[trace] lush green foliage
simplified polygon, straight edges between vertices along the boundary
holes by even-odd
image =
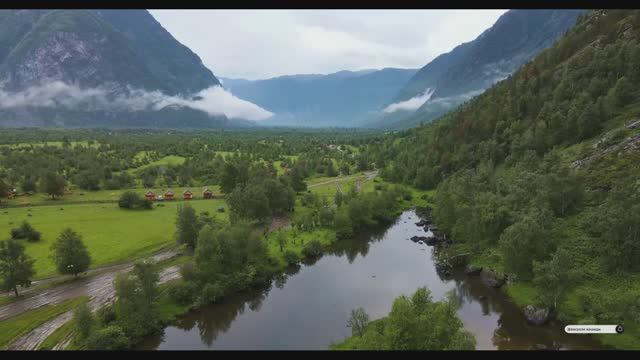
[[[470,350],[475,348],[475,339],[472,334],[465,330],[461,320],[457,316],[455,303],[450,300],[433,302],[429,290],[423,287],[419,289],[410,297],[403,295],[395,299],[391,311],[387,317],[368,323],[368,318],[362,309],[353,311],[348,325],[352,327],[353,336],[334,346],[333,349],[348,350]]]
[[[69,228],[65,228],[60,234],[57,240],[52,246],[52,256],[56,265],[57,269],[60,274],[71,274],[75,276],[87,270],[91,262],[91,257],[83,241],[81,236]]]
[[[15,240],[10,239],[5,241],[0,241],[0,274],[2,277],[2,289],[7,291],[12,290],[18,297],[18,286],[26,287],[30,286],[34,274],[33,265],[35,261],[25,254],[24,247]]]

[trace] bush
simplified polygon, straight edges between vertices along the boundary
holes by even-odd
[[[74,311],[74,321],[75,329],[78,335],[79,339],[83,340],[89,338],[92,329],[94,324],[94,319],[91,311],[88,305],[85,303],[77,307]]]
[[[25,237],[25,236],[20,228],[15,228],[11,229],[11,238],[16,239],[24,239]]]
[[[11,229],[11,237],[14,239],[26,239],[31,242],[36,242],[40,240],[41,236],[40,232],[36,231],[27,221],[23,221],[22,225],[18,228]]]
[[[312,241],[306,244],[302,251],[305,256],[310,258],[315,257],[322,255],[323,251],[322,245],[319,240],[312,240]]]
[[[182,281],[169,286],[168,291],[169,296],[172,300],[181,305],[190,305],[195,302],[198,291],[196,284],[188,281]]]
[[[88,338],[86,345],[89,350],[119,350],[126,349],[129,344],[129,342],[123,331],[120,327],[113,325],[115,326],[108,326],[97,331]]]
[[[297,264],[299,260],[299,256],[293,251],[291,250],[287,250],[284,254],[285,261],[286,261],[288,265],[292,265]]]
[[[96,317],[99,323],[103,325],[109,325],[116,320],[116,315],[112,305],[108,305],[99,309],[96,313]]]
[[[41,233],[35,230],[33,231],[27,235],[27,241],[31,242],[35,242],[40,241],[41,237]]]
[[[130,209],[134,208],[140,204],[142,200],[138,194],[132,191],[125,191],[121,196],[118,202],[118,207],[126,209]]]

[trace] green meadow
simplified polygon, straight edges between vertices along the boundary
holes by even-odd
[[[18,196],[9,200],[4,200],[9,207],[16,206],[27,206],[31,205],[35,206],[46,205],[60,206],[72,204],[101,202],[104,203],[109,202],[116,203],[124,191],[134,191],[143,196],[148,189],[136,188],[130,189],[108,190],[89,191],[78,189],[64,195],[63,197],[52,200],[51,197],[43,193],[37,193],[33,195],[28,195]],[[202,198],[202,192],[204,187],[199,186],[195,187],[172,187],[171,189],[176,195],[176,200],[182,200],[182,193],[189,188],[194,194],[195,199]],[[217,185],[207,187],[216,195],[221,195],[220,187]],[[168,189],[155,188],[149,189],[153,191],[158,195],[162,194]]]
[[[157,203],[152,210],[123,210],[113,203],[78,204],[66,206],[51,206],[8,208],[0,210],[0,233],[8,238],[11,228],[19,226],[26,219],[34,228],[42,233],[42,240],[36,243],[24,242],[27,254],[35,259],[36,279],[56,275],[55,265],[50,257],[50,247],[64,228],[69,227],[81,235],[92,257],[92,267],[116,263],[150,254],[174,244],[175,218],[178,205],[186,202],[180,201]],[[217,213],[218,207],[227,205],[220,198],[210,200],[194,200],[189,202],[198,212],[206,211],[220,219],[227,219],[227,213]]]

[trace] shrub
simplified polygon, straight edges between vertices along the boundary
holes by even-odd
[[[127,348],[129,342],[121,327],[115,326],[108,326],[97,331],[88,338],[86,345],[89,350],[119,350]]]
[[[126,209],[130,209],[134,208],[140,204],[142,200],[138,194],[132,191],[125,191],[121,196],[118,202],[118,207]]]
[[[299,256],[293,251],[291,250],[287,250],[284,254],[285,261],[286,261],[288,265],[292,265],[297,264],[299,260]]]
[[[41,236],[40,232],[36,231],[27,221],[23,221],[22,225],[18,228],[11,229],[11,237],[14,239],[26,239],[31,242],[35,242],[40,240]]]
[[[25,236],[20,228],[15,228],[11,229],[11,238],[16,239],[21,239],[25,238]]]
[[[33,231],[27,235],[27,241],[31,242],[35,242],[40,241],[41,237],[41,233],[35,230]]]
[[[321,255],[322,255],[323,251],[322,245],[319,240],[312,240],[312,241],[306,244],[302,251],[305,256],[308,257],[317,257]]]
[[[116,320],[116,315],[112,305],[108,305],[99,309],[96,313],[96,317],[99,323],[103,325],[109,325]]]

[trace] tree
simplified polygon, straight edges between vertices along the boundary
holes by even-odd
[[[27,287],[31,285],[31,280],[34,274],[33,265],[35,261],[25,254],[23,246],[13,239],[0,242],[0,273],[2,276],[2,288],[7,291],[13,290],[16,296],[19,296],[18,290],[18,286]]]
[[[75,176],[74,181],[79,187],[83,189],[92,191],[101,189],[100,188],[101,175],[97,169],[88,169],[79,173]]]
[[[295,167],[288,172],[288,176],[289,182],[294,191],[298,192],[302,192],[307,190],[307,185],[304,181],[304,178],[300,170],[296,167]]]
[[[534,271],[534,284],[542,290],[541,295],[541,299],[544,305],[557,309],[558,301],[562,300],[568,289],[575,281],[579,279],[580,274],[573,266],[573,259],[571,254],[566,248],[559,248],[555,253],[550,261],[540,262],[534,261],[533,265]]]
[[[91,258],[87,249],[82,240],[81,236],[68,227],[62,231],[57,240],[52,246],[51,248],[53,252],[52,256],[56,265],[58,272],[62,274],[71,274],[75,277],[88,269],[91,262]]]
[[[195,210],[189,205],[178,206],[176,221],[176,239],[178,244],[184,244],[191,250],[195,249],[199,231],[201,227]]]
[[[364,311],[352,311],[350,323],[357,326],[351,328],[355,335],[332,347],[337,349],[370,350],[471,350],[475,348],[476,341],[472,334],[465,330],[462,322],[457,316],[457,309],[455,303],[450,300],[433,302],[428,288],[421,287],[410,297],[403,295],[395,299],[391,311],[387,317],[367,324]]]
[[[261,187],[256,184],[250,184],[243,187],[237,187],[234,191],[230,193],[227,199],[230,208],[234,217],[233,222],[243,219],[256,220],[263,220],[271,215],[271,210],[269,206],[269,199]]]
[[[114,304],[114,309],[116,316],[116,323],[122,330],[131,343],[135,343],[139,341],[149,334],[154,332],[160,329],[159,313],[157,303],[158,290],[157,285],[159,277],[158,273],[152,263],[139,263],[134,264],[134,268],[131,274],[120,274],[115,281],[116,302]]]
[[[27,193],[34,192],[36,191],[36,181],[34,177],[25,177],[22,182],[21,185],[22,190]]]
[[[550,234],[547,230],[548,225],[538,214],[525,214],[521,220],[508,227],[500,237],[499,246],[502,252],[507,270],[516,274],[520,280],[530,280],[533,275],[533,261],[542,259],[548,252],[550,244]]]
[[[118,203],[119,208],[130,209],[137,207],[142,201],[141,198],[136,192],[132,191],[125,191],[120,197]]]
[[[360,307],[354,310],[351,310],[351,315],[347,323],[347,327],[352,328],[352,336],[357,336],[362,337],[365,329],[369,322],[369,316],[362,307]]]
[[[597,222],[599,229],[606,229],[600,236],[601,240],[607,244],[604,250],[605,258],[607,265],[609,271],[617,273],[624,271],[635,271],[640,269],[640,262],[638,262],[640,255],[640,193],[637,185],[629,183],[624,183],[613,188],[604,206],[604,212]]]
[[[43,191],[52,197],[53,200],[57,196],[62,196],[64,193],[65,179],[61,176],[55,173],[51,172],[51,173],[46,174],[42,181],[43,181],[42,185]]]
[[[91,311],[89,307],[85,302],[77,307],[74,311],[74,326],[80,340],[82,341],[87,339],[90,335],[94,326],[95,320]]]

